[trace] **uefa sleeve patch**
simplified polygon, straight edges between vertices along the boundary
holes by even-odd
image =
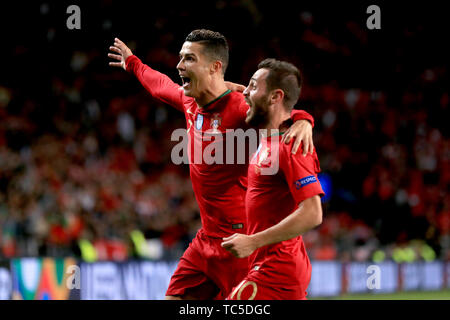
[[[307,185],[312,183],[317,182],[317,180],[315,176],[308,176],[306,177],[305,177],[296,181],[295,180],[296,189],[299,189]]]

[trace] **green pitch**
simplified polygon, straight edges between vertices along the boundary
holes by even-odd
[[[309,300],[372,300],[450,300],[450,289],[445,290],[428,292],[419,291],[402,292],[387,294],[348,294],[336,297],[328,298],[309,298]]]

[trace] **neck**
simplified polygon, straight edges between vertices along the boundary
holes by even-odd
[[[270,107],[269,121],[266,126],[263,127],[264,130],[261,132],[267,132],[262,136],[270,136],[279,133],[279,132],[284,130],[284,128],[281,128],[282,124],[287,120],[290,119],[290,113],[285,110],[284,106],[280,105],[275,105]]]
[[[213,101],[226,92],[228,89],[223,78],[219,79],[214,79],[208,84],[207,89],[203,92],[201,96],[197,98],[195,98],[197,105],[201,108]]]

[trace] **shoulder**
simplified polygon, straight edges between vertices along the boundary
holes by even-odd
[[[280,156],[281,156],[289,158],[293,156],[296,156],[298,154],[303,150],[303,143],[302,143],[296,155],[294,155],[292,154],[292,150],[293,146],[295,140],[293,138],[287,145],[286,143],[281,141],[282,136],[280,136],[279,146]]]
[[[233,91],[229,93],[224,97],[227,102],[228,103],[232,102],[233,103],[245,103],[244,97],[242,93],[241,92]]]
[[[180,93],[183,100],[184,104],[189,105],[193,105],[197,106],[197,104],[194,98],[192,97],[186,96],[182,90],[180,90]]]
[[[233,91],[227,95],[228,99],[227,104],[229,108],[232,108],[245,115],[246,115],[247,112],[249,107],[247,103],[245,101],[243,94],[240,92]]]
[[[292,140],[287,144],[285,142],[281,142],[281,138],[280,137],[279,148],[279,156],[281,161],[289,162],[294,161],[298,163],[307,163],[312,160],[315,156],[315,151],[313,155],[309,154],[308,155],[304,157],[303,154],[303,141],[300,145],[296,153],[294,155],[292,152],[293,145],[295,141],[294,139]]]
[[[185,96],[183,92],[182,94],[182,98],[183,104],[185,108],[186,111],[189,110],[193,113],[197,110],[198,106],[194,98]]]

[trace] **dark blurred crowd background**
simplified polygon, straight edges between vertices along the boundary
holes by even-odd
[[[166,74],[179,84],[176,68],[179,50],[187,34],[195,28],[207,28],[222,32],[230,43],[230,61],[226,80],[246,84],[260,61],[268,56],[290,61],[303,69],[305,81],[299,106],[315,117],[314,138],[328,192],[323,202],[324,218],[322,225],[303,236],[310,256],[314,260],[379,261],[390,259],[400,262],[421,260],[450,259],[450,194],[449,85],[448,50],[444,45],[448,36],[442,8],[381,5],[382,30],[368,30],[366,24],[368,3],[286,2],[268,3],[252,0],[227,1],[150,3],[145,7],[138,2],[115,4],[111,1],[85,2],[37,2],[23,10],[18,3],[2,11],[2,46],[0,88],[0,258],[31,256],[77,256],[87,260],[178,259],[201,225],[187,165],[178,166],[171,163],[171,131],[185,126],[183,114],[152,99],[135,78],[123,70],[109,67],[107,54],[114,37],[119,37],[148,65]],[[68,30],[66,7],[77,3],[81,10],[81,30]]]

